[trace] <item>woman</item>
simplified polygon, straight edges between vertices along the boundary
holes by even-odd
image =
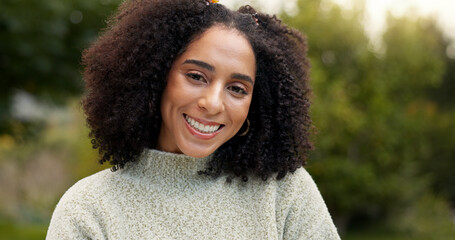
[[[308,62],[305,56],[306,42],[300,33],[285,26],[275,17],[260,13],[248,6],[232,12],[221,5],[199,0],[166,1],[162,0],[135,0],[124,3],[104,34],[83,55],[87,93],[83,105],[91,131],[92,142],[102,155],[101,163],[110,162],[114,167],[81,180],[67,191],[56,207],[47,235],[47,239],[340,239],[320,194],[312,179],[302,167],[312,146],[309,140],[311,122],[309,116]]]

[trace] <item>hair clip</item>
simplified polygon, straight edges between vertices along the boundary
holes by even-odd
[[[207,6],[211,3],[217,3],[220,1],[218,0],[206,0],[206,4]]]
[[[252,17],[256,24],[257,25],[259,25],[258,15],[259,14],[256,13],[252,14]]]

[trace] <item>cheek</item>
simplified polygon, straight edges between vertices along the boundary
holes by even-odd
[[[240,129],[246,119],[248,115],[251,99],[248,100],[248,101],[240,103],[231,104],[230,110],[232,119],[239,129]]]
[[[181,83],[181,80],[176,78],[178,76],[171,76],[168,80],[168,81],[161,100],[161,106],[163,110],[167,108],[167,110],[172,107],[181,104],[180,102],[184,99],[186,92],[184,88]]]
[[[180,104],[177,102],[178,98],[175,98],[174,93],[173,95],[172,91],[168,91],[168,89],[166,89],[162,97],[160,106],[160,110],[162,118],[166,125],[171,125],[173,118],[174,109]]]

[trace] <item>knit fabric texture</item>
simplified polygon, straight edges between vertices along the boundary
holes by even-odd
[[[66,192],[57,205],[51,220],[46,239],[207,239],[322,239],[326,240],[340,239],[326,206],[313,180],[304,168],[300,168],[279,181],[272,179],[265,181],[251,177],[248,182],[235,179],[230,183],[226,182],[226,175],[214,179],[205,175],[199,175],[198,170],[204,170],[210,158],[194,158],[183,155],[152,150],[146,150],[137,162],[129,163],[122,169],[114,172],[107,169],[79,181]]]

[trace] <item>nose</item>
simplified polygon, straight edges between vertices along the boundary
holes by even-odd
[[[215,115],[225,110],[224,106],[223,93],[223,86],[220,84],[213,84],[204,89],[202,94],[198,101],[198,103],[199,107],[205,110],[208,114]]]

